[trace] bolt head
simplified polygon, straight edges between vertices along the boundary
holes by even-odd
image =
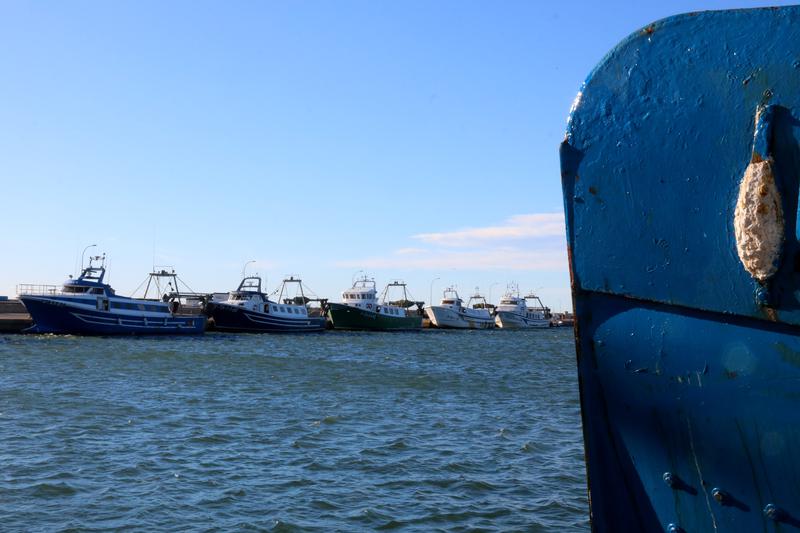
[[[781,509],[771,503],[765,506],[763,510],[763,515],[773,521],[777,521],[781,518],[782,513]]]

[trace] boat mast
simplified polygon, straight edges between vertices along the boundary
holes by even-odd
[[[288,279],[283,280],[278,298],[278,302],[283,302],[283,294],[285,289],[288,297],[289,292],[286,288],[287,283],[296,283],[299,287],[299,291],[301,300],[303,305],[307,307],[307,301],[304,294],[303,284],[301,279],[295,279],[292,275]],[[295,305],[296,297],[289,300],[293,302],[292,304]]]
[[[168,293],[164,292],[168,287],[172,287],[172,291],[169,293],[169,297],[175,297],[180,298],[180,290],[178,284],[177,275],[174,270],[174,269],[170,272],[164,269],[158,271],[154,271],[149,274],[146,287],[142,298],[146,300],[151,286],[152,285],[157,295],[157,299],[163,299]],[[162,289],[161,278],[167,278],[173,280],[167,282],[167,285],[163,287],[163,292]]]

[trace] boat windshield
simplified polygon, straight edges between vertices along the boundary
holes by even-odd
[[[239,292],[237,293],[233,293],[231,296],[231,300],[236,301],[242,301],[247,300],[250,298],[250,294],[249,294],[245,292]]]
[[[85,293],[88,291],[89,287],[81,286],[73,286],[67,285],[63,287],[63,292],[66,293]]]

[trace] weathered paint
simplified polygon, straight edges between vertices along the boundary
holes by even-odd
[[[579,375],[593,526],[596,531],[776,531],[800,526],[800,248],[797,219],[800,170],[800,7],[689,14],[666,19],[635,33],[610,52],[589,77],[573,105],[561,156],[572,284],[575,303]],[[737,200],[743,229],[737,243]],[[740,259],[740,245],[748,239],[747,258]],[[758,207],[761,200],[775,208]]]

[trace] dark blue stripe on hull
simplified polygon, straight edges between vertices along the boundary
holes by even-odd
[[[27,331],[35,333],[76,334],[87,335],[156,335],[201,334],[205,331],[206,316],[171,316],[154,318],[134,315],[125,315],[78,307],[48,300],[22,296],[22,301],[34,321],[34,326]]]
[[[296,318],[286,318],[274,316],[266,313],[259,313],[241,309],[229,308],[223,305],[209,304],[209,312],[214,321],[214,328],[221,331],[238,332],[264,333],[307,332],[320,332],[325,330],[325,318],[304,316]]]

